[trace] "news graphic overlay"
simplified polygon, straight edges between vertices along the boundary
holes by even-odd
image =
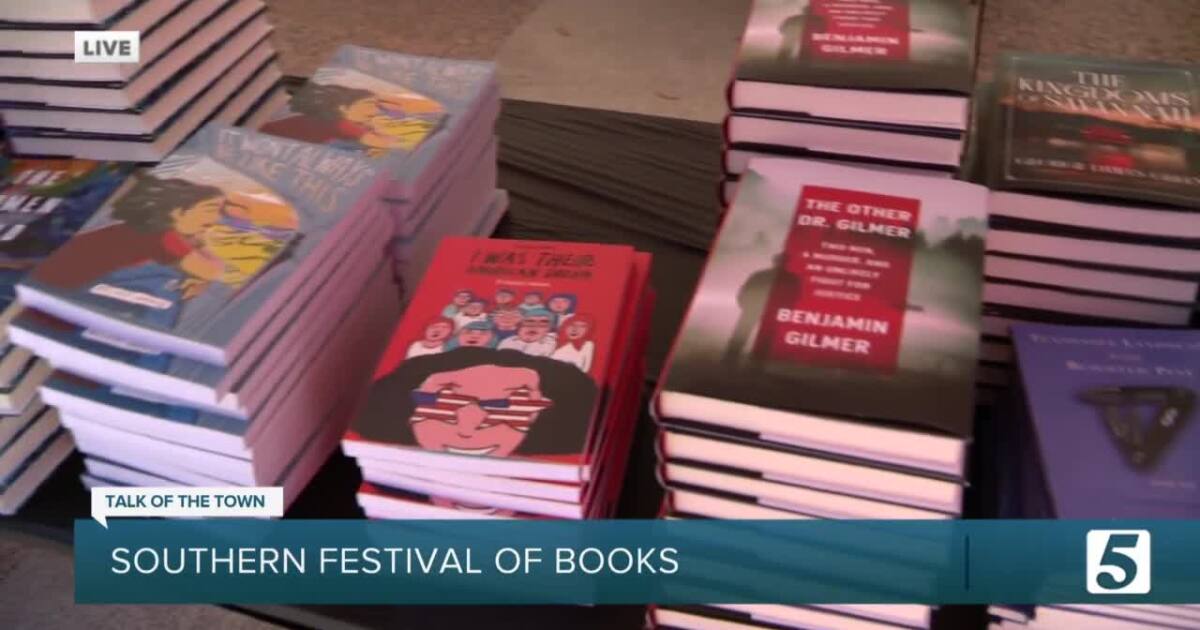
[[[140,63],[140,31],[74,31],[74,62],[79,63]]]
[[[170,487],[96,487],[91,490],[91,510],[93,519],[107,529],[109,518],[215,518],[282,517],[284,509],[283,487],[216,487],[208,488]]]
[[[1016,602],[1033,604],[1200,603],[1200,523],[1192,521],[1087,521],[1013,520],[923,521],[549,520],[545,519],[440,521],[109,518],[106,527],[87,519],[75,522],[76,600],[81,603],[377,604],[700,604],[717,601],[733,604],[982,604]],[[125,507],[125,513],[163,514],[169,507],[148,499],[146,508]],[[247,499],[222,491],[220,502],[245,510]]]

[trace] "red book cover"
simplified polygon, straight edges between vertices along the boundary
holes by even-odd
[[[481,469],[494,459],[552,462],[585,468],[597,410],[611,388],[614,342],[621,338],[623,307],[635,254],[629,246],[457,237],[444,239],[377,367],[368,400],[346,437],[349,453],[357,442],[421,451],[456,461],[452,467],[463,469],[465,458],[480,458]]]
[[[908,0],[810,0],[810,16],[805,25],[804,37],[805,47],[815,58],[840,60],[857,59],[908,61],[909,56],[910,17]]]
[[[892,373],[896,369],[914,254],[914,239],[921,203],[919,199],[811,185],[803,187],[783,255],[782,273],[776,276],[760,325],[757,343],[760,356],[767,361],[796,361],[815,367],[863,369],[878,373]]]

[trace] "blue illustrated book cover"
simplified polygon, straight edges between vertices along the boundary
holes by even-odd
[[[131,395],[126,391],[65,372],[55,371],[47,379],[43,387],[48,390],[65,394],[117,409],[170,422],[184,424],[235,436],[242,436],[249,425],[246,421],[215,413],[203,411],[191,407]]]
[[[373,164],[332,148],[298,142],[222,125],[209,125],[156,167],[137,177],[88,221],[79,233],[34,269],[20,283],[17,291],[27,304],[73,322],[197,360],[226,366],[255,331],[268,323],[272,313],[324,263],[324,254],[342,238],[353,238],[371,219],[379,172]]]
[[[335,147],[381,161],[395,184],[388,196],[407,198],[414,183],[469,123],[487,93],[495,89],[495,63],[414,56],[344,44],[293,97],[291,103],[260,128],[265,133]]]
[[[220,367],[143,347],[77,326],[64,320],[33,310],[23,310],[10,325],[17,329],[98,357],[122,363],[131,367],[160,373],[203,386],[216,389],[226,374],[226,370]]]
[[[1200,331],[1103,328],[1020,324],[1012,329],[1032,429],[1031,442],[1037,448],[1051,510],[1059,518],[1200,518],[1200,423],[1196,401],[1200,388]]]
[[[16,158],[0,160],[0,310],[6,309],[16,296],[15,286],[30,266],[42,260],[69,239],[89,219],[126,179],[132,170],[132,164],[71,159]]]

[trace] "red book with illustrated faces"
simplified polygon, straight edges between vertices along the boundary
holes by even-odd
[[[601,426],[620,383],[627,342],[630,288],[640,281],[634,272],[636,252],[628,246],[455,237],[444,240],[383,355],[366,401],[342,443],[347,454],[355,458],[468,473],[579,483],[592,481],[595,455],[606,438]]]

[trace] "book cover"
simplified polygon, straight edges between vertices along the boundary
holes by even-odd
[[[17,290],[27,302],[49,312],[89,313],[98,325],[122,332],[145,329],[219,349],[229,343],[249,322],[262,320],[259,311],[302,283],[325,249],[345,232],[375,190],[379,172],[370,164],[338,150],[218,125],[209,125],[156,167],[137,177],[126,191],[110,200],[74,237],[28,274]],[[209,361],[212,353],[199,352],[191,358]]]
[[[331,61],[317,70],[312,77],[293,97],[290,105],[260,128],[265,133],[334,147],[382,160],[396,180],[413,179],[469,121],[473,112],[494,82],[494,63],[421,57],[348,45],[339,48]]]
[[[1200,209],[1200,82],[1196,66],[1188,66],[1015,53],[1001,57],[995,91],[995,117],[991,139],[995,144],[988,170],[991,187],[1056,193],[1093,195],[1149,204],[1160,203]]]
[[[1195,455],[1200,445],[1200,427],[1196,400],[1200,387],[1200,331],[1107,328],[1020,324],[1012,327],[1026,406],[1050,501],[1057,518],[1200,518],[1200,460]]]
[[[970,435],[978,345],[987,190],[971,184],[789,159],[752,160],[718,236],[674,349],[663,389],[780,410],[896,422],[958,436]]]
[[[0,266],[36,262],[53,252],[82,227],[129,175],[133,165],[119,163],[66,159],[12,159],[7,162],[0,173]]]
[[[353,424],[346,440],[375,442],[405,449],[422,449],[452,456],[529,459],[579,465],[586,463],[593,420],[602,400],[610,394],[610,362],[619,333],[623,300],[631,275],[634,251],[628,246],[452,237],[444,240],[394,334],[376,372],[367,400]]]
[[[974,46],[976,10],[960,0],[757,0],[753,6],[737,61],[736,79],[740,80],[857,89],[887,89],[969,93],[973,78]]]
[[[9,325],[21,332],[17,334],[27,333],[63,346],[135,368],[159,373],[215,390],[226,375],[226,370],[214,365],[177,356],[93,330],[84,328],[42,312],[26,308]],[[138,383],[129,383],[134,387]]]
[[[243,436],[248,426],[247,421],[220,414],[205,411],[155,398],[147,394],[103,384],[71,373],[56,370],[52,372],[43,385],[44,389],[63,394],[115,409],[161,420],[165,422],[185,424],[233,436]]]

